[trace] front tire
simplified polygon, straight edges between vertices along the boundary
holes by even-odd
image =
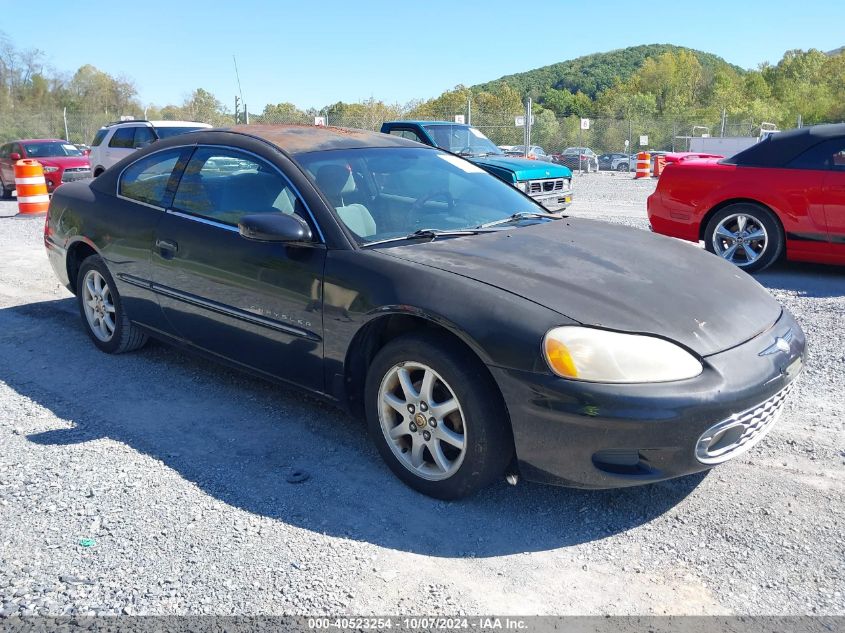
[[[440,499],[455,499],[471,495],[501,476],[513,456],[513,446],[508,417],[501,396],[483,364],[474,355],[439,336],[429,333],[415,333],[392,340],[379,351],[370,365],[365,388],[367,421],[370,433],[384,461],[403,482],[421,493]]]
[[[626,172],[630,169],[628,163],[621,163],[617,165],[616,170],[620,172]]]
[[[704,236],[706,249],[750,273],[762,271],[776,261],[781,256],[784,246],[784,236],[780,225],[773,213],[761,205],[754,203],[736,203],[727,206],[716,213],[707,224]]]
[[[83,261],[78,273],[76,289],[77,301],[83,323],[90,338],[101,351],[112,354],[118,354],[141,348],[147,341],[147,336],[129,320],[114,281],[103,259],[97,255],[91,255]]]

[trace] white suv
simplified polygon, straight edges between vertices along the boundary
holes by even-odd
[[[165,121],[129,120],[108,124],[99,129],[92,142],[89,158],[94,177],[96,177],[108,168],[123,158],[136,150],[160,139],[166,138],[179,134],[201,129],[212,128],[209,124],[187,121]]]

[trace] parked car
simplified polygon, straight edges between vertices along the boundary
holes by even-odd
[[[784,255],[791,260],[845,265],[845,123],[809,127],[775,134],[728,159],[688,159],[669,163],[660,178],[656,190],[648,199],[648,215],[654,232],[696,242],[703,240],[708,250],[749,272],[761,271]]]
[[[65,140],[57,139],[31,139],[14,141],[0,146],[0,197],[9,198],[15,189],[14,163],[19,159],[36,159],[43,167],[48,193],[51,193],[63,183],[92,177],[89,159],[74,145]]]
[[[558,154],[553,154],[552,157],[555,162],[565,165],[573,171],[580,170],[588,173],[592,171],[598,171],[599,167],[598,160],[598,156],[590,148],[582,147],[570,147]]]
[[[627,163],[629,155],[624,153],[606,153],[598,156],[598,166],[599,170],[610,170],[615,169],[614,165],[618,164],[620,160],[622,160]]]
[[[748,450],[773,427],[801,365],[806,341],[795,319],[760,285],[722,260],[679,241],[615,225],[550,213],[523,193],[458,156],[393,135],[323,127],[254,125],[190,133],[158,142],[117,163],[98,178],[63,186],[53,198],[45,227],[45,246],[55,274],[76,295],[82,323],[94,345],[108,354],[140,348],[150,335],[331,399],[364,418],[383,459],[398,477],[420,492],[440,498],[460,498],[515,470],[531,480],[600,489],[643,484],[707,469]],[[238,161],[238,170],[204,172],[208,161]]]
[[[526,154],[525,145],[518,145],[513,147],[506,153],[509,155],[528,158],[528,159],[535,160],[551,161],[551,158],[540,145],[530,145]]]
[[[200,129],[212,128],[209,124],[187,121],[165,121],[130,120],[111,123],[104,126],[98,130],[91,144],[90,161],[93,168],[93,174],[96,178],[106,169],[138,149],[145,147],[153,142],[179,134]]]
[[[563,210],[572,202],[571,171],[567,168],[540,160],[528,160],[523,157],[524,146],[516,146],[513,153],[506,153],[496,146],[478,129],[468,125],[445,122],[419,121],[395,121],[384,123],[380,132],[406,138],[458,154],[488,172],[525,192],[549,210]]]

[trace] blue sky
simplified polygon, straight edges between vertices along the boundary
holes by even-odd
[[[300,2],[245,0],[226,1],[146,0],[142,2],[45,0],[28,8],[18,0],[0,0],[1,29],[18,47],[43,49],[50,67],[70,73],[87,62],[113,75],[125,75],[135,81],[142,104],[180,103],[195,87],[207,88],[228,105],[238,90],[231,55],[236,54],[244,97],[252,112],[260,111],[266,103],[291,102],[303,108],[374,97],[391,103],[432,97],[461,83],[469,85],[587,54],[647,43],[670,43],[712,52],[742,67],[753,68],[763,61],[776,62],[786,50],[795,48],[828,50],[845,45],[845,0],[782,1],[712,0],[707,2],[614,0],[529,0],[523,3],[489,0],[482,2],[393,0]]]

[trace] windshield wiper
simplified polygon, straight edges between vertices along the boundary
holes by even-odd
[[[442,229],[424,228],[416,230],[408,235],[370,242],[364,245],[369,246],[398,241],[403,241],[429,238],[433,241],[439,237],[453,237],[483,233],[494,232],[494,229],[486,230],[488,228],[482,226],[463,229],[458,229],[452,230]]]
[[[561,219],[562,216],[549,213],[529,212],[517,212],[508,217],[479,225],[475,228],[480,229],[484,229],[513,222],[517,222],[526,219],[538,218],[551,219]]]

